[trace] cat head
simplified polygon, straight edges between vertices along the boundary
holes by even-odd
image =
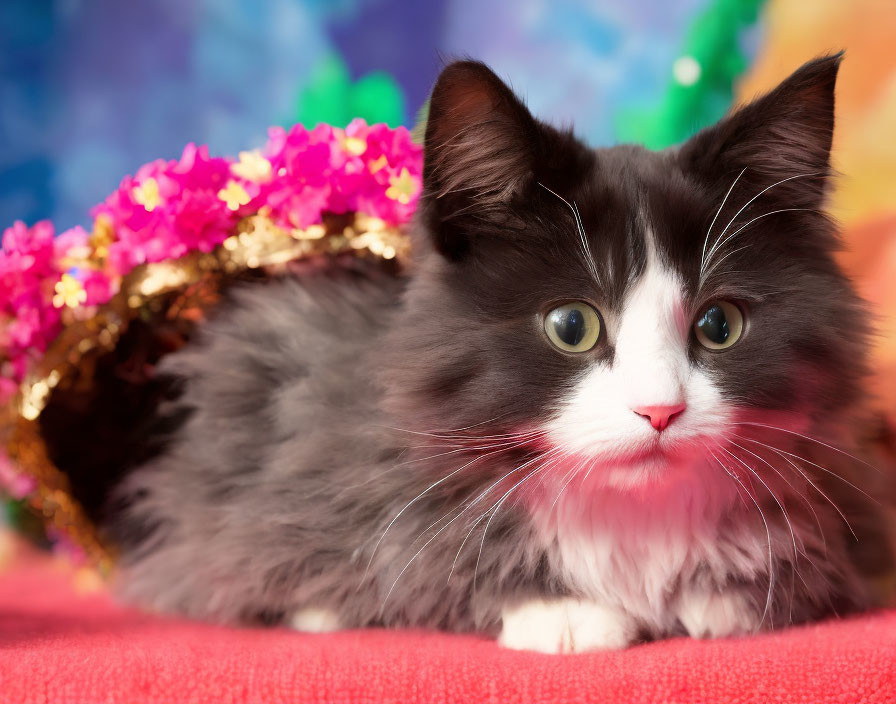
[[[672,468],[727,455],[735,438],[763,426],[778,428],[781,444],[789,433],[809,434],[838,416],[859,397],[868,319],[833,257],[837,233],[823,209],[829,178],[838,54],[810,61],[773,90],[675,148],[654,152],[632,145],[590,149],[569,132],[536,120],[513,92],[486,65],[468,60],[448,65],[432,93],[425,139],[424,183],[413,276],[394,340],[403,357],[391,400],[406,422],[421,430],[533,439],[543,450],[579,462],[603,482],[630,487],[662,476]]]

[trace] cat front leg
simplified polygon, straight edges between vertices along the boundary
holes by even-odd
[[[547,601],[535,600],[504,608],[502,615],[503,627],[498,641],[501,645],[510,649],[529,650],[546,653],[572,653],[603,649],[617,649],[626,647],[635,641],[638,630],[635,621],[621,610],[608,607],[592,602],[568,598]]]
[[[696,638],[711,638],[747,635],[759,630],[762,624],[762,611],[739,589],[716,589],[695,588],[683,592],[679,598],[676,607],[676,615],[689,636]]]

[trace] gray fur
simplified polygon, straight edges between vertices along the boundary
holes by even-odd
[[[117,524],[117,542],[130,547],[132,534],[141,538],[122,555],[123,594],[155,608],[223,622],[246,622],[311,606],[335,609],[345,626],[397,624],[463,629],[494,629],[498,621],[498,592],[537,588],[541,555],[531,548],[530,528],[508,518],[491,525],[492,540],[505,542],[505,548],[486,552],[478,572],[479,589],[472,599],[475,534],[446,587],[451,557],[444,546],[456,548],[472,522],[461,521],[437,549],[423,551],[386,602],[385,597],[410,555],[433,533],[426,528],[459,500],[436,490],[405,512],[373,554],[373,547],[390,519],[433,481],[433,466],[413,464],[407,435],[389,429],[396,421],[378,406],[383,394],[377,383],[377,350],[391,321],[403,314],[396,307],[396,284],[382,277],[360,283],[351,277],[309,277],[240,290],[225,313],[208,323],[195,347],[166,359],[162,370],[189,379],[189,404],[196,410],[167,453],[135,473],[122,492],[132,498],[126,520]],[[441,445],[423,455],[448,451]]]

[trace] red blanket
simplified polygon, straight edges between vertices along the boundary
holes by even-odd
[[[366,631],[310,636],[284,630],[230,629],[146,615],[116,605],[101,591],[92,590],[73,571],[44,556],[25,555],[0,572],[0,703],[204,702],[456,702],[763,702],[838,703],[855,702],[896,702],[896,611],[739,640],[659,642],[622,651],[570,656],[548,656],[502,650],[488,640],[431,633]]]

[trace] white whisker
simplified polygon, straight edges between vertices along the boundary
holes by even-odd
[[[479,564],[481,560],[483,549],[489,526],[503,503],[511,494],[515,490],[522,484],[545,469],[547,465],[543,464],[511,487],[489,510],[491,513],[483,531],[481,542],[474,569],[473,582],[473,589],[475,592]],[[555,454],[554,461],[566,453],[560,452]]]
[[[789,456],[807,463],[838,479],[862,494],[874,503],[880,506],[880,502],[876,499],[850,481],[833,471],[808,459],[787,451],[779,449],[775,451]]]
[[[705,262],[706,250],[709,238],[717,219],[725,205],[729,196],[739,180],[743,175],[747,169],[745,166],[732,183],[725,195],[707,231],[705,238],[701,255],[700,278],[702,281]]]
[[[591,275],[598,284],[601,285],[601,278],[591,251],[580,215],[577,207],[574,202],[572,204],[565,198],[542,183],[538,182],[539,187],[540,186],[563,202],[572,212],[574,217],[582,247],[586,265]]]
[[[511,474],[517,472],[541,458],[541,455],[536,457],[517,467],[505,475],[485,491],[481,493],[471,502],[465,505],[463,509],[453,518],[428,539],[420,549],[416,552],[402,569],[392,584],[383,601],[380,608],[381,615],[390,596],[401,577],[421,553],[446,529],[457,520],[471,507],[480,501],[498,483]]]
[[[826,499],[839,515],[856,540],[859,540],[851,525],[837,504],[823,491],[817,485],[811,478],[780,450],[772,446],[757,440],[744,436],[738,435],[741,439],[758,444],[774,452],[780,456],[810,484],[822,497]],[[823,532],[821,537],[824,539]]]
[[[771,608],[773,589],[775,583],[774,564],[771,540],[771,534],[768,523],[760,506],[753,495],[737,475],[724,464],[707,445],[704,445],[709,453],[717,462],[720,466],[747,494],[758,511],[766,530],[769,564],[769,584],[766,603],[762,616],[756,630],[763,624]]]
[[[486,509],[474,522],[462,541],[460,546],[456,554],[447,578],[446,585],[451,577],[456,567],[457,562],[464,546],[476,527],[489,513],[490,509]],[[494,488],[511,474],[523,468],[518,467],[505,475],[495,482],[476,499],[475,503]],[[544,459],[549,456],[558,452],[558,448],[556,448],[537,459]]]
[[[814,209],[806,208],[784,208],[765,213],[752,219],[730,234],[723,240],[714,244],[714,251],[718,251],[741,232],[751,225],[759,220],[772,215],[787,212],[799,212],[803,211],[810,212],[818,212]],[[700,278],[701,283],[726,259],[732,254],[745,249],[747,245],[727,254],[713,264]],[[711,252],[710,259],[713,257]]]
[[[491,443],[477,446],[463,446],[440,453],[410,460],[407,460],[395,466],[397,467],[409,465],[459,453],[466,453],[484,450],[499,449],[509,450],[526,445],[539,435],[534,435],[530,437],[524,437],[517,439]]]
[[[733,425],[748,425],[775,430],[797,436],[809,441],[814,442],[849,458],[879,473],[880,469],[845,451],[835,446],[826,443],[810,436],[787,429],[776,426],[746,421],[732,422]]]
[[[808,586],[796,566],[801,555],[809,564],[813,563],[804,550],[799,550],[797,544],[791,520],[782,503],[760,477],[757,470],[751,469],[753,473],[769,490],[769,492],[775,500],[781,510],[787,524],[791,536],[793,547],[793,560],[791,564],[792,569],[808,589]],[[802,497],[812,511],[814,515],[820,531],[823,534],[820,522],[817,515],[808,499],[791,484],[781,472],[762,457],[746,448],[734,441],[729,439],[730,444],[735,446],[762,462],[778,475],[798,496]],[[793,595],[791,593],[791,609]]]
[[[548,512],[550,514],[560,499],[567,487],[575,478],[578,473],[587,463],[588,459],[584,458],[568,472],[563,478],[565,481],[557,495],[550,506]],[[589,474],[593,466],[593,462],[592,466],[589,470]],[[570,479],[566,480],[567,476]]]
[[[438,486],[476,462],[499,452],[503,452],[507,448],[501,448],[477,456],[459,468],[442,477],[433,483],[410,501],[394,516],[378,539],[373,549],[363,576],[361,581],[361,585],[365,581],[378,548],[388,532],[402,514],[431,490]]]
[[[707,256],[707,262],[711,260],[719,242],[725,234],[730,226],[733,224],[743,211],[764,194],[770,190],[786,182],[796,179],[823,175],[820,171],[813,173],[809,173],[799,174],[782,179],[763,189],[741,207],[735,214],[722,231],[711,248]]]
[[[723,261],[739,252],[749,248],[750,244],[747,244],[728,252],[712,265],[698,281],[698,289],[703,287],[706,281],[712,273],[714,271],[720,266]]]
[[[758,454],[753,452],[739,444],[729,438],[729,442],[746,452],[760,461],[767,466],[773,471],[792,489],[794,494],[802,500],[813,514],[820,536],[826,548],[826,540],[823,527],[812,502],[804,492],[794,487],[784,474],[776,467],[764,458]],[[750,438],[734,433],[735,437],[750,442]],[[800,474],[809,484],[813,484],[804,473],[800,472]],[[786,457],[784,459],[791,463]]]
[[[428,431],[418,431],[388,426],[378,426],[385,429],[392,430],[413,435],[417,435],[436,439],[453,440],[478,440],[494,438],[517,437],[540,434],[540,431],[525,431],[505,433],[499,433],[483,435],[473,434],[461,434],[461,431],[468,429],[461,429],[453,431],[434,432]]]

